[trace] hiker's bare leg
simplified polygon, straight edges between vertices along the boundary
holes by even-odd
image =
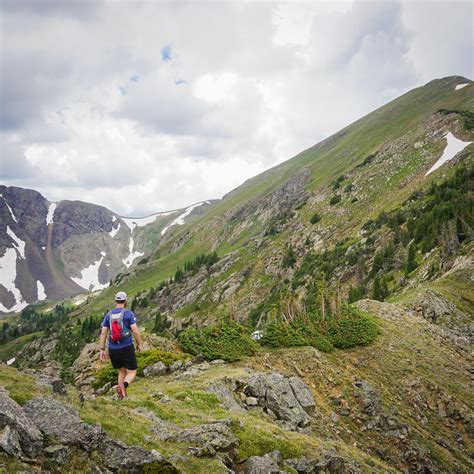
[[[128,384],[131,384],[135,378],[136,376],[136,370],[130,370],[126,369],[126,375],[124,379]]]
[[[123,385],[123,383],[127,374],[127,369],[125,368],[120,368],[118,371],[118,383],[119,385]]]

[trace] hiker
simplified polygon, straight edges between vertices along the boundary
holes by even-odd
[[[132,383],[135,378],[137,369],[137,362],[132,337],[133,332],[137,345],[137,351],[140,351],[142,347],[142,339],[136,323],[136,319],[134,313],[126,308],[127,302],[127,294],[121,291],[116,294],[115,299],[116,307],[106,314],[102,323],[102,328],[100,336],[100,361],[106,361],[106,353],[105,351],[107,335],[110,330],[108,346],[109,350],[109,355],[113,368],[118,370],[118,384],[116,387],[117,394],[120,400],[127,396],[127,388]]]

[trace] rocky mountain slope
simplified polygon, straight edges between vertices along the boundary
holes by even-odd
[[[117,275],[111,286],[75,309],[61,304],[48,314],[32,306],[2,325],[0,358],[11,366],[0,366],[0,382],[19,405],[16,411],[44,441],[31,456],[17,423],[0,416],[0,461],[8,469],[38,471],[50,469],[120,470],[108,457],[96,454],[102,438],[93,435],[89,445],[78,435],[72,440],[63,426],[44,422],[40,414],[51,396],[67,410],[86,433],[98,422],[113,442],[144,448],[143,464],[131,461],[127,468],[146,473],[154,459],[163,463],[155,472],[300,472],[372,472],[473,472],[473,413],[472,346],[474,303],[474,199],[474,89],[471,81],[458,76],[433,81],[382,107],[300,155],[246,182],[188,225],[181,226],[157,245],[146,261]],[[126,401],[119,403],[111,389],[116,374],[97,359],[97,329],[118,288],[128,292],[146,341],[146,350],[139,355],[139,376]],[[59,459],[50,452],[63,452]]]
[[[36,191],[14,187],[0,186],[0,249],[2,274],[0,284],[0,311],[19,311],[28,304],[44,300],[58,300],[78,293],[103,289],[119,273],[150,254],[158,242],[167,238],[175,225],[182,225],[212,205],[210,201],[195,204],[189,208],[154,214],[144,218],[124,218],[101,206],[77,201],[63,201],[51,203]]]

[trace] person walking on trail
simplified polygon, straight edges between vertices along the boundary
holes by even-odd
[[[132,332],[135,338],[138,352],[142,347],[142,339],[136,323],[136,319],[134,313],[126,308],[127,302],[127,294],[121,291],[116,294],[115,299],[116,307],[106,314],[102,323],[102,327],[100,337],[100,361],[106,361],[106,343],[108,332],[109,334],[108,343],[109,355],[113,368],[118,370],[118,382],[116,389],[119,400],[127,396],[127,389],[136,377],[137,363],[132,337]]]

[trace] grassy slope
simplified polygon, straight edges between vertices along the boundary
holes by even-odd
[[[410,440],[425,447],[437,461],[445,472],[467,472],[473,467],[467,454],[474,446],[460,425],[457,431],[462,434],[464,447],[455,440],[456,432],[450,425],[451,421],[438,415],[438,411],[429,407],[441,397],[451,397],[472,407],[474,403],[468,363],[451,344],[439,337],[427,321],[406,316],[389,316],[378,319],[381,329],[380,339],[370,346],[318,356],[312,348],[280,349],[261,351],[254,357],[238,363],[212,366],[195,377],[177,380],[171,375],[153,378],[138,378],[129,391],[129,400],[119,402],[106,395],[84,403],[80,410],[83,420],[92,423],[99,423],[114,437],[128,443],[157,449],[165,455],[186,454],[189,446],[161,440],[150,432],[152,422],[132,410],[137,407],[148,409],[161,418],[183,427],[190,427],[220,419],[233,419],[232,429],[239,439],[238,456],[242,460],[252,455],[261,455],[276,449],[280,450],[285,458],[314,454],[318,447],[336,447],[341,454],[356,460],[361,464],[363,472],[396,472],[393,465],[402,470],[404,446],[376,430],[364,430],[363,426],[367,419],[358,400],[354,396],[354,380],[359,379],[365,380],[381,394],[383,406],[388,410],[395,406],[397,419],[408,426]],[[299,374],[311,388],[318,405],[312,420],[312,435],[284,431],[263,414],[251,411],[242,415],[227,411],[206,389],[214,381],[226,378],[242,379],[247,376],[246,366],[256,370],[276,370],[288,375]],[[0,385],[4,385],[20,403],[43,393],[32,377],[0,365]],[[208,459],[191,458],[184,463],[177,462],[184,472],[203,473],[223,473],[221,466]],[[350,416],[339,416],[335,422],[333,413],[339,414],[341,398],[350,409]],[[69,402],[80,408],[75,394],[70,391]],[[172,400],[167,403],[160,402],[161,394],[169,396]],[[448,449],[437,442],[441,437],[450,445]],[[376,453],[382,451],[388,465]],[[419,422],[424,416],[427,420],[425,424]]]
[[[360,119],[339,132],[293,158],[249,180],[230,193],[207,213],[195,220],[192,224],[173,229],[173,235],[159,250],[162,257],[137,270],[119,287],[133,295],[140,291],[151,287],[174,274],[176,268],[201,253],[211,252],[212,237],[218,236],[224,225],[229,225],[225,215],[230,209],[263,195],[280,185],[304,167],[310,167],[312,178],[308,186],[310,191],[317,191],[327,185],[338,176],[351,170],[367,156],[378,151],[384,144],[408,133],[418,126],[434,112],[441,108],[454,109],[459,108],[474,109],[473,84],[455,92],[455,85],[466,81],[457,76],[433,81],[422,87],[413,90]],[[394,180],[390,185],[391,189],[382,188],[373,196],[370,208],[356,204],[348,204],[353,218],[344,224],[347,231],[354,231],[353,221],[357,220],[359,225],[379,212],[382,206],[394,207],[405,199],[411,190],[410,186],[402,190],[397,187],[398,181]],[[257,224],[236,243],[223,242],[217,250],[220,255],[242,246],[247,238],[261,230]],[[106,308],[116,289],[112,287],[105,291],[86,308],[89,310],[102,310]],[[171,246],[189,231],[193,232],[193,238],[177,251],[170,254]],[[308,220],[310,210],[302,210],[302,216]],[[336,213],[329,218],[338,223],[338,217]],[[399,175],[398,182],[404,177]],[[386,192],[391,190],[390,197]]]

